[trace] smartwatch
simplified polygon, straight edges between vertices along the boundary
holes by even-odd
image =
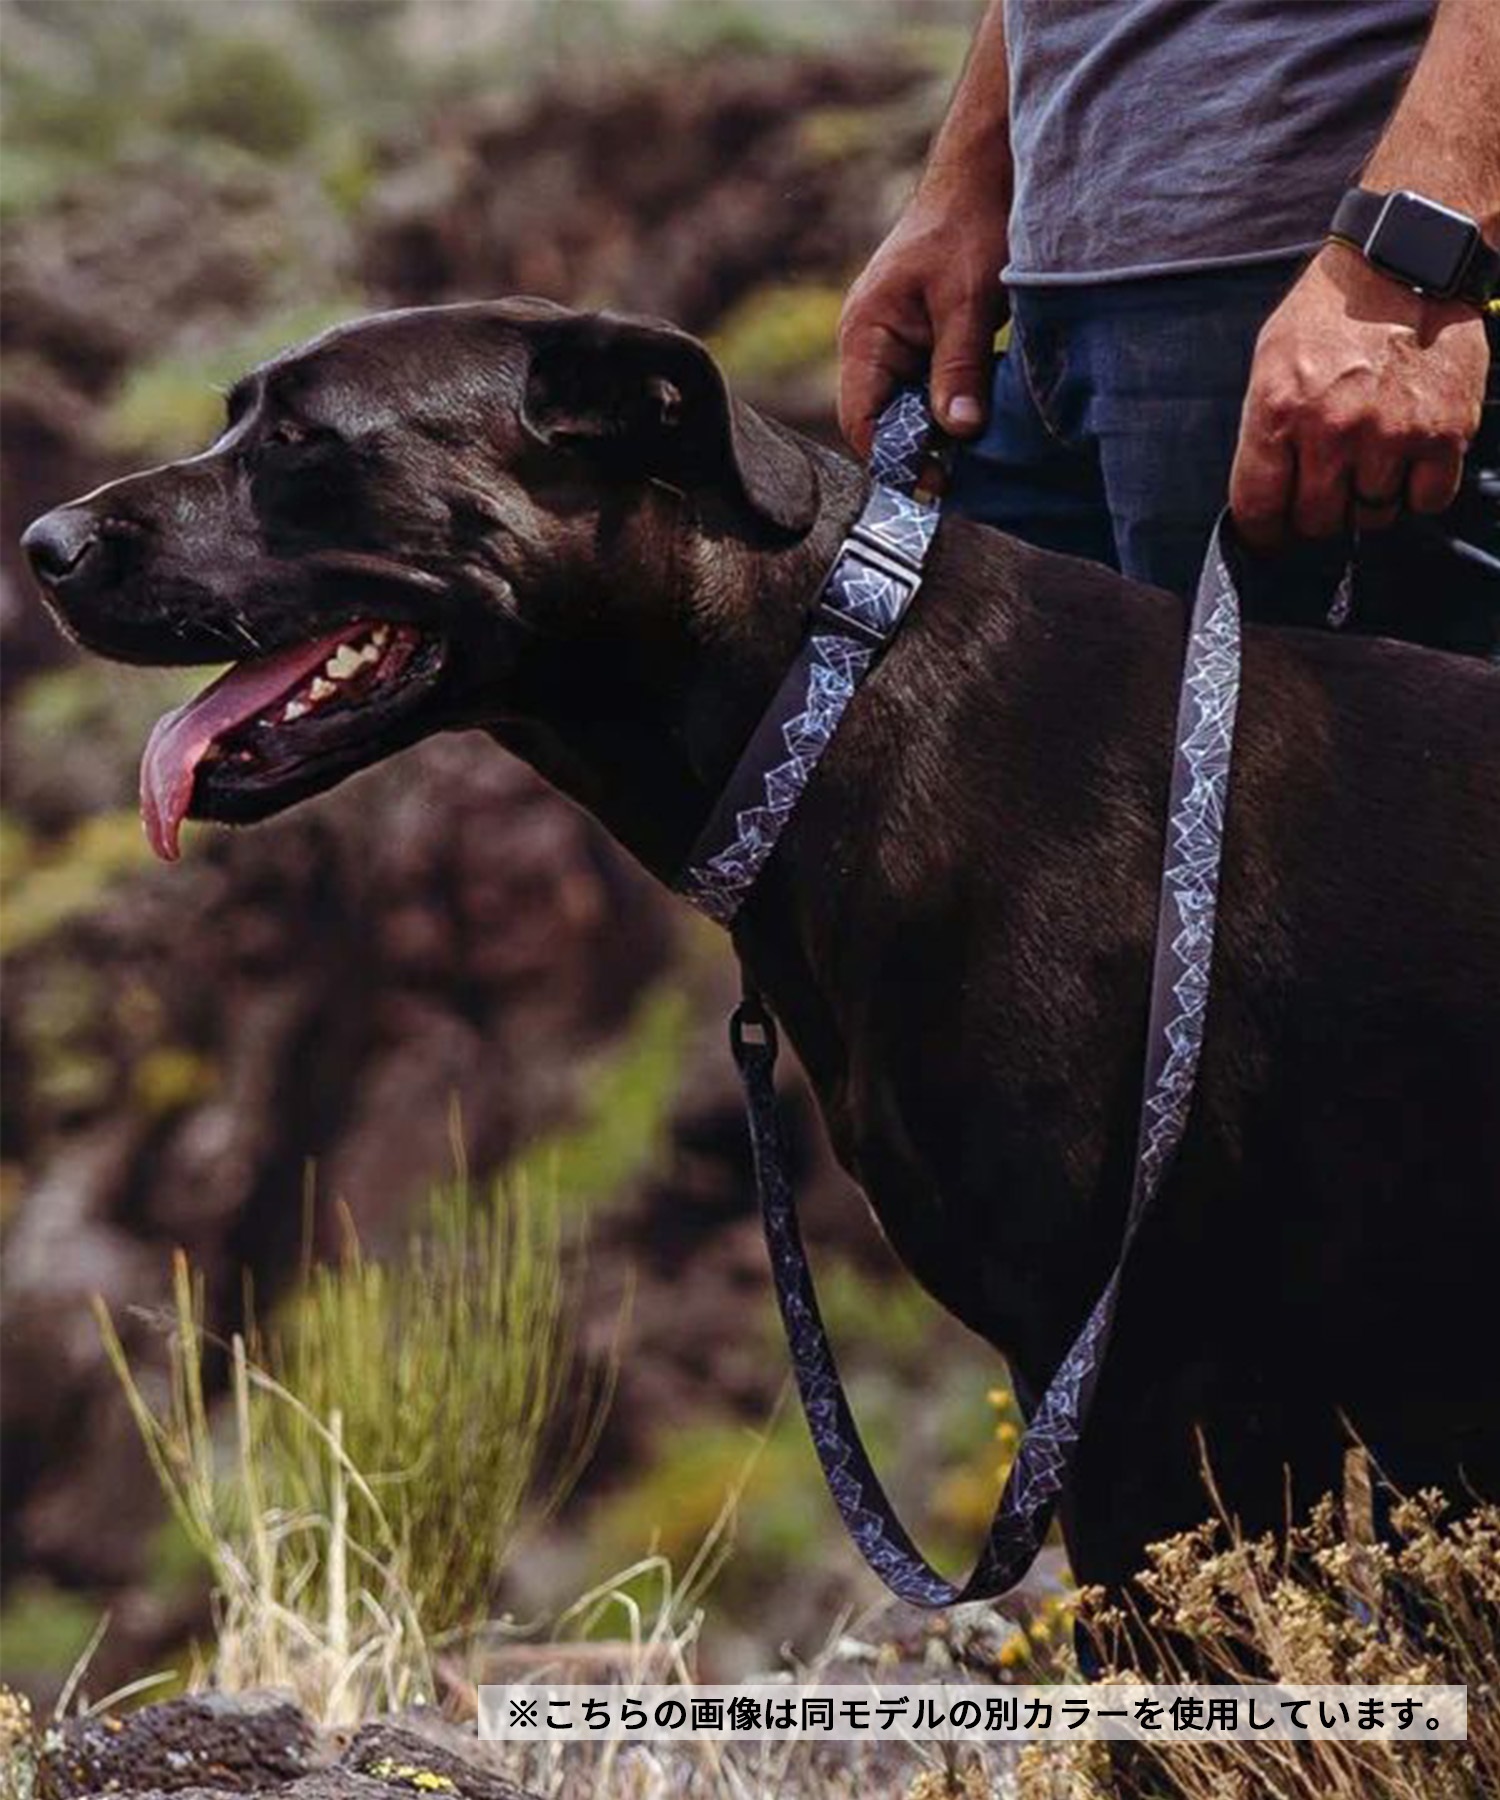
[[[1500,251],[1488,244],[1474,219],[1405,189],[1383,194],[1357,187],[1345,193],[1329,225],[1328,237],[1358,249],[1373,268],[1421,294],[1442,299],[1460,299],[1483,309],[1500,283]]]

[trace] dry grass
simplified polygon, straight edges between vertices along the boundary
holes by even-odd
[[[33,1800],[36,1765],[36,1740],[29,1699],[0,1685],[0,1800]]]
[[[1437,1492],[1423,1492],[1393,1508],[1394,1544],[1376,1543],[1357,1510],[1326,1499],[1284,1538],[1247,1539],[1225,1518],[1152,1547],[1137,1603],[1125,1608],[1086,1590],[1081,1611],[1109,1665],[1103,1679],[1132,1682],[1147,1668],[1161,1681],[1248,1683],[1270,1678],[1288,1684],[1459,1684],[1469,1689],[1469,1738],[1466,1743],[1232,1742],[1162,1745],[1126,1773],[1112,1774],[1100,1747],[1033,1747],[1022,1760],[1022,1800],[1353,1800],[1495,1800],[1500,1783],[1500,1506],[1480,1505],[1460,1514]]]

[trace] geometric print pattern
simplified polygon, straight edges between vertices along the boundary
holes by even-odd
[[[937,508],[877,483],[873,487],[862,514],[853,531],[855,538],[868,542],[905,564],[920,570],[929,549],[940,515]]]
[[[755,883],[858,688],[919,589],[925,560],[941,517],[938,510],[876,480],[820,591],[812,629],[731,775],[678,880],[678,892],[718,923],[729,926]],[[895,471],[920,468],[930,425],[924,402],[908,390],[889,406],[876,428],[877,461]]]
[[[932,433],[932,418],[924,395],[915,388],[902,388],[877,420],[872,444],[870,475],[876,483],[904,492],[913,490],[923,469]]]
[[[1149,1035],[1136,1168],[1123,1241],[1114,1270],[1031,1417],[983,1548],[969,1580],[957,1585],[931,1568],[900,1523],[863,1447],[822,1321],[798,1223],[776,1106],[774,1029],[757,1041],[739,1028],[746,1022],[767,1023],[760,1001],[749,988],[730,1038],[745,1088],[755,1170],[773,1274],[802,1404],[831,1495],[858,1549],[891,1590],[909,1603],[932,1608],[997,1597],[1022,1581],[1043,1541],[1071,1470],[1109,1343],[1125,1262],[1141,1218],[1157,1191],[1186,1126],[1204,1033],[1240,667],[1239,599],[1215,529],[1195,598],[1180,697],[1152,983]]]
[[[873,647],[832,631],[810,637],[777,701],[786,710],[795,696],[801,704],[780,726],[786,757],[762,773],[763,791],[756,803],[734,811],[734,836],[719,849],[696,851],[678,891],[719,924],[728,925],[757,879],[874,656]]]
[[[882,640],[889,636],[912,591],[911,581],[883,565],[862,560],[855,554],[844,554],[831,572],[821,594],[821,605],[836,609],[845,617],[864,627]]]
[[[1240,669],[1240,620],[1237,596],[1216,528],[1200,576],[1182,682],[1152,985],[1146,1077],[1134,1183],[1121,1252],[1114,1271],[1028,1425],[1003,1496],[999,1521],[1008,1554],[1024,1558],[1018,1572],[992,1564],[985,1574],[1019,1580],[1043,1540],[1053,1507],[1065,1483],[1107,1348],[1126,1254],[1185,1131],[1204,1036]]]
[[[917,503],[888,489],[875,488],[826,580],[820,598],[821,605],[867,628],[883,639],[891,636],[920,583],[920,573],[940,517],[936,508]],[[880,562],[860,554],[866,545],[885,554]]]
[[[1240,618],[1237,597],[1216,526],[1200,580],[1183,677],[1158,928],[1157,965],[1153,972],[1153,1014],[1148,1040],[1147,1091],[1131,1212],[1134,1219],[1150,1200],[1185,1127],[1202,1044],[1209,991],[1218,888],[1240,671]]]

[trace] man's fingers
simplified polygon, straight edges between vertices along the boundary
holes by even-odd
[[[1254,420],[1246,420],[1237,450],[1230,479],[1230,509],[1236,525],[1250,547],[1267,552],[1278,547],[1285,539],[1296,468],[1290,445],[1259,428]]]
[[[1393,524],[1406,500],[1407,458],[1404,451],[1384,441],[1363,443],[1355,458],[1352,485],[1354,523],[1362,530],[1381,530]]]
[[[1423,454],[1411,463],[1406,492],[1407,504],[1414,513],[1429,514],[1443,512],[1456,499],[1462,476],[1463,462],[1462,453],[1456,446]]]
[[[1310,442],[1305,438],[1298,442],[1296,449],[1296,479],[1291,511],[1293,529],[1299,536],[1314,539],[1332,538],[1346,530],[1351,516],[1353,469],[1349,454],[1340,446],[1315,439]]]
[[[875,421],[899,384],[920,378],[925,363],[926,347],[898,336],[887,326],[871,323],[851,325],[841,336],[838,411],[840,430],[852,449],[862,458],[869,454]]]
[[[1000,311],[998,303],[975,300],[951,307],[938,319],[930,383],[933,406],[939,422],[953,435],[967,437],[978,433],[987,418],[995,333]]]

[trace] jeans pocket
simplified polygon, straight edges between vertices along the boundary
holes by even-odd
[[[1032,408],[1046,434],[1061,447],[1072,447],[1059,415],[1058,399],[1066,374],[1066,355],[1061,333],[1035,323],[1028,325],[1013,312],[1009,354],[1015,358],[1015,365]]]

